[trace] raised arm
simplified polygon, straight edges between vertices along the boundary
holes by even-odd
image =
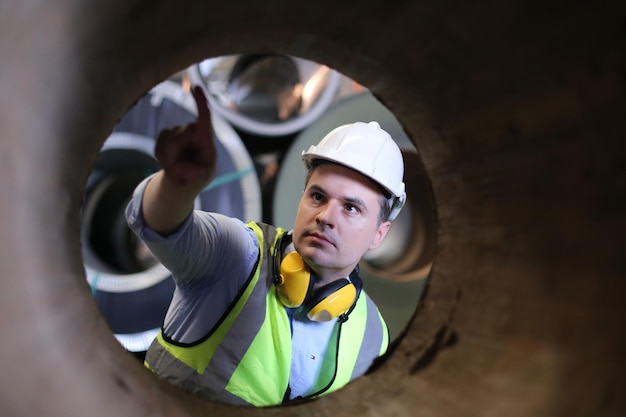
[[[210,182],[214,178],[216,167],[216,153],[207,101],[201,88],[196,86],[192,92],[198,111],[198,120],[183,127],[162,130],[158,137],[155,151],[155,155],[162,168],[148,184],[143,195],[142,206],[143,216],[147,225],[155,231],[165,236],[176,230],[193,209],[195,198]]]

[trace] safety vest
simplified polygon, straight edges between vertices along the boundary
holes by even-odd
[[[255,232],[261,248],[256,266],[237,297],[208,335],[193,343],[178,343],[165,336],[162,329],[152,344],[146,356],[145,365],[159,376],[184,390],[195,393],[205,398],[227,403],[266,406],[281,404],[288,393],[292,350],[290,322],[285,309],[277,297],[273,282],[272,256],[277,240],[286,231],[266,224],[251,222],[246,225]],[[373,359],[385,353],[389,340],[387,327],[379,311],[370,298],[362,294],[347,321],[342,324],[335,369],[329,373],[335,375],[331,385],[318,395],[323,395],[341,388],[357,375],[361,375],[371,364]],[[319,381],[326,386],[330,381]]]

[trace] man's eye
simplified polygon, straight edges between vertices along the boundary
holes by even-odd
[[[311,194],[311,198],[316,201],[320,201],[323,200],[323,196],[319,193],[316,192]]]
[[[349,212],[355,213],[359,212],[359,208],[357,206],[348,204],[348,205],[345,206],[346,210]]]

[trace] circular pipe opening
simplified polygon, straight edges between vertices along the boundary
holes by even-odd
[[[211,109],[222,116],[236,127],[254,135],[273,137],[291,135],[305,128],[319,118],[334,100],[341,82],[341,75],[327,67],[308,60],[284,55],[244,54],[207,59],[188,68],[189,77],[194,84],[202,86],[205,90]]]
[[[159,169],[157,161],[152,157],[137,149],[115,148],[116,137],[112,137],[107,143],[95,162],[94,168],[87,182],[81,223],[83,232],[83,256],[87,266],[109,273],[127,275],[142,272],[152,267],[158,262],[145,246],[126,225],[125,209],[136,186],[145,178]]]
[[[408,416],[473,414],[526,416],[621,415],[625,407],[620,391],[624,339],[619,322],[625,310],[619,296],[623,283],[623,233],[614,233],[624,224],[619,191],[623,136],[623,60],[621,3],[615,1],[529,8],[528,2],[512,2],[485,13],[481,5],[424,2],[333,4],[333,12],[302,2],[275,2],[260,8],[258,3],[163,2],[152,8],[121,2],[69,2],[54,3],[54,11],[44,4],[24,3],[6,10],[1,38],[17,40],[1,44],[3,118],[1,147],[3,235],[1,294],[4,338],[2,366],[12,381],[1,390],[3,411],[12,416],[51,415],[226,415],[359,414]],[[388,361],[380,369],[336,395],[323,398],[301,409],[248,410],[201,402],[160,383],[118,350],[85,289],[76,228],[82,181],[115,120],[138,95],[173,72],[205,57],[247,50],[274,50],[318,58],[364,80],[397,113],[420,144],[437,196],[440,233],[437,264],[422,309]],[[461,335],[456,347],[432,360],[454,331]],[[372,30],[371,21],[391,22],[382,30]],[[34,32],[32,22],[46,22]],[[433,116],[418,114],[425,107]]]

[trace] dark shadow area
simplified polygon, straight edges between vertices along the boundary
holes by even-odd
[[[622,416],[626,410],[623,320],[626,316],[624,254],[626,238],[624,158],[626,154],[624,8],[622,1],[563,3],[516,0],[504,3],[430,2],[333,2],[301,3],[285,0],[263,3],[237,0],[225,3],[187,0],[154,4],[112,0],[91,2],[71,0],[49,3],[29,1],[0,3],[0,231],[0,311],[3,340],[0,365],[7,378],[0,391],[3,416],[133,415],[222,416],[354,415],[524,417]],[[364,85],[396,116],[420,155],[430,179],[437,217],[437,253],[426,295],[389,358],[374,371],[337,393],[307,404],[287,408],[241,409],[199,400],[156,379],[118,344],[94,301],[81,254],[80,215],[87,179],[101,148],[124,112],[150,89],[177,72],[203,59],[252,51],[282,53],[324,63]]]

